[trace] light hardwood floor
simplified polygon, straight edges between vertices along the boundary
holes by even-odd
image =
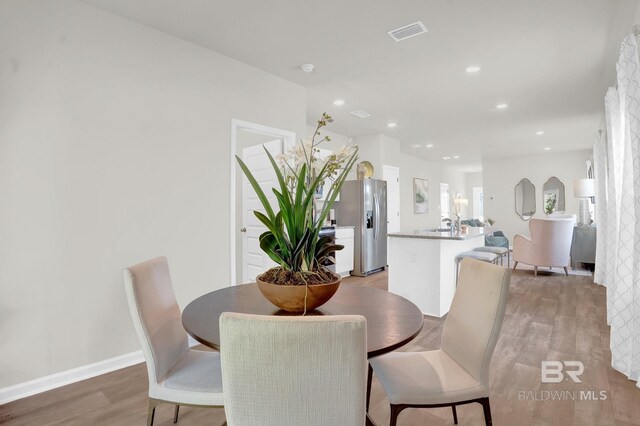
[[[494,424],[511,426],[530,425],[621,426],[640,425],[640,391],[635,384],[610,367],[609,330],[606,324],[605,289],[593,284],[591,277],[572,276],[543,272],[536,278],[530,270],[514,272],[504,322],[491,367],[491,401]],[[98,424],[145,425],[147,401],[147,377],[145,368],[142,364],[0,406],[0,425],[47,425],[51,424],[82,425]],[[585,366],[581,384],[575,384],[571,381],[555,384],[540,384],[541,360],[580,360]],[[399,417],[398,425],[453,425],[450,408],[432,409],[406,409]],[[424,327],[419,336],[400,350],[429,350],[439,348],[443,319],[425,317]],[[178,425],[221,425],[224,421],[224,409],[205,409],[182,407]],[[371,409],[372,418],[380,425],[388,424],[389,408],[382,389],[374,376]],[[482,409],[477,403],[458,407],[459,425],[483,425]],[[379,273],[366,278],[349,277],[344,282],[387,289],[387,273]],[[157,408],[155,425],[172,425],[173,406],[163,404]],[[543,391],[576,391],[576,400],[539,400],[546,395]],[[580,391],[606,391],[606,400],[580,400]],[[520,400],[520,391],[535,396],[538,400]]]

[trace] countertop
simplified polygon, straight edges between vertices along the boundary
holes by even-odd
[[[467,240],[487,235],[495,231],[495,229],[474,227],[469,227],[467,233],[459,234],[453,234],[450,232],[443,232],[424,230],[415,230],[409,233],[389,233],[387,237],[400,238],[413,238],[424,239],[447,240]]]
[[[355,226],[351,225],[334,225],[334,228],[337,229],[344,229],[355,228]]]

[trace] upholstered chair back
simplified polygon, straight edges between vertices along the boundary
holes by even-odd
[[[572,217],[562,218],[557,217],[552,219],[540,218],[531,219],[529,225],[531,236],[532,246],[529,251],[531,264],[535,265],[550,266],[568,266],[570,262],[570,253],[573,231],[575,221]],[[529,263],[525,260],[522,261]]]
[[[125,289],[134,326],[142,347],[146,362],[149,376],[150,386],[160,381],[188,349],[188,339],[181,322],[181,315],[173,289],[167,259],[163,257],[158,257],[125,269],[124,274]]]
[[[225,411],[229,426],[310,426],[321,425],[362,426],[365,421],[365,404],[367,364],[366,322],[363,316],[337,316],[287,317],[263,316],[224,312],[220,318],[221,358]]]
[[[471,375],[482,384],[488,386],[489,370],[491,360],[503,321],[512,270],[492,264],[471,259],[464,259],[461,264],[461,268],[455,295],[443,329],[441,348]]]

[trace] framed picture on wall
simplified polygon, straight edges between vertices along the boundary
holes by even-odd
[[[414,200],[414,214],[423,214],[428,213],[428,180],[417,178],[413,178]]]

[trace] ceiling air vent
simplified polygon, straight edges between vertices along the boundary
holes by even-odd
[[[391,38],[397,42],[402,41],[415,36],[429,32],[425,26],[421,21],[417,21],[417,22],[395,29],[387,32]]]
[[[371,116],[372,115],[362,110],[354,110],[356,111],[351,111],[350,114],[362,119],[367,118]]]

